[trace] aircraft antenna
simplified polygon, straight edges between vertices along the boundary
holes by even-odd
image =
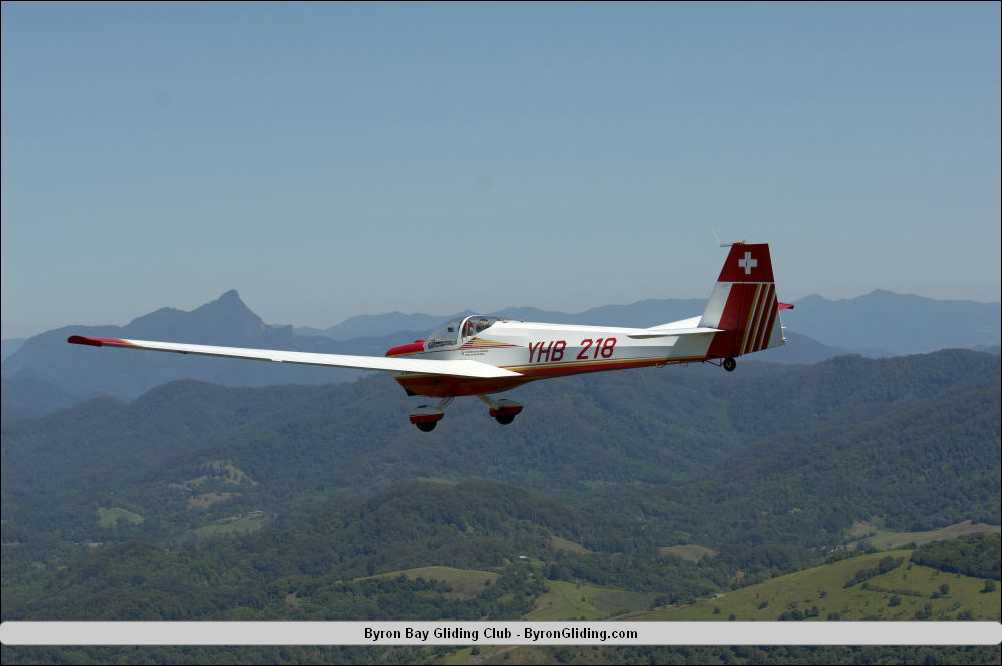
[[[719,235],[715,229],[712,231],[715,238],[720,248],[721,247],[729,247],[735,244],[742,244],[746,242],[744,240],[732,241],[722,241]]]

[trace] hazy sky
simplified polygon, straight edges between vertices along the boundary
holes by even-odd
[[[771,243],[781,298],[855,295],[878,287],[942,297],[1000,300],[1000,4],[928,5],[342,5],[41,5],[4,2],[2,12],[2,317],[4,338],[67,323],[121,323],[162,305],[191,308],[233,287],[269,322],[327,326],[353,314],[394,310],[437,312],[529,305],[567,310],[644,298],[707,295],[724,256],[711,234]]]

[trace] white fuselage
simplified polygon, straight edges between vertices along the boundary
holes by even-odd
[[[472,337],[461,341],[452,347],[426,351],[420,356],[424,358],[459,359],[471,359],[514,370],[559,366],[568,368],[612,364],[620,364],[625,361],[670,361],[703,360],[714,334],[674,336],[668,334],[656,337],[638,338],[638,329],[632,328],[558,324],[502,320]]]
[[[676,324],[686,326],[684,335],[672,335],[669,326],[652,329],[498,320],[488,327],[468,336],[458,335],[452,340],[441,339],[415,343],[406,351],[390,352],[411,358],[443,360],[473,360],[519,373],[520,378],[509,380],[465,380],[400,373],[395,378],[410,392],[425,395],[472,395],[503,391],[533,380],[574,374],[704,360],[715,332],[691,333],[697,322],[688,320]]]

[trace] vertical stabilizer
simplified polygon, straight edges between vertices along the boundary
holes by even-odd
[[[699,326],[722,329],[710,344],[708,358],[722,358],[733,357],[784,344],[769,248],[768,244],[733,243],[700,322]]]

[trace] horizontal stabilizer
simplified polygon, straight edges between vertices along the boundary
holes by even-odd
[[[721,332],[721,329],[706,327],[696,327],[694,328],[680,328],[644,329],[642,333],[630,334],[627,336],[634,339],[642,339],[668,337],[674,336],[687,335],[705,334]]]

